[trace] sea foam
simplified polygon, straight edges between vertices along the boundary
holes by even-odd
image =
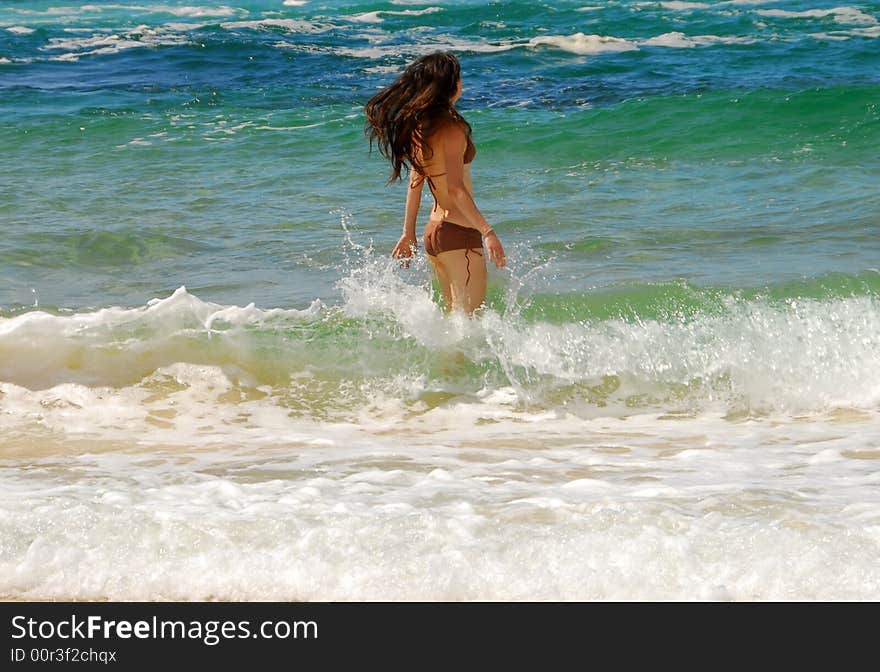
[[[846,24],[877,24],[877,18],[854,7],[838,7],[826,9],[813,9],[801,11],[796,11],[776,9],[759,9],[754,11],[759,15],[768,17],[800,19],[832,17],[837,23]]]
[[[590,35],[579,32],[568,36],[556,35],[542,35],[529,40],[528,45],[532,47],[543,46],[549,46],[580,55],[591,55],[610,52],[619,52],[637,50],[637,45],[626,39],[608,36]]]

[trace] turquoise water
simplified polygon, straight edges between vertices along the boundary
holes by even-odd
[[[503,2],[129,1],[99,3],[25,0],[0,4],[0,476],[5,494],[0,505],[0,594],[13,597],[157,599],[877,599],[880,510],[876,487],[880,361],[880,2]],[[388,257],[402,226],[405,187],[385,184],[389,168],[363,139],[363,103],[416,56],[451,48],[463,62],[464,94],[459,107],[474,129],[476,202],[506,245],[508,270],[490,270],[488,308],[477,321],[442,315],[424,258],[404,270]],[[137,540],[124,551],[108,541],[123,530]]]
[[[554,260],[547,273],[534,279],[536,291],[576,295],[622,283],[685,280],[702,286],[755,287],[836,272],[857,273],[876,268],[878,96],[878,3],[593,3],[516,3],[308,3],[287,6],[275,1],[227,4],[15,2],[0,7],[0,141],[4,150],[0,306],[137,306],[184,285],[205,300],[289,307],[340,300],[335,283],[343,272],[344,216],[356,243],[388,249],[396,240],[402,215],[402,190],[384,186],[386,167],[368,152],[361,133],[363,102],[416,55],[435,48],[453,48],[463,61],[466,88],[461,108],[473,124],[481,155],[474,166],[479,205],[515,252],[512,274],[523,273],[548,257]],[[505,285],[507,276],[493,275],[493,285]],[[593,43],[586,35],[617,40]]]

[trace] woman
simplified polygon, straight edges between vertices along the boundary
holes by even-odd
[[[505,256],[500,240],[475,204],[469,167],[476,151],[471,138],[471,127],[454,107],[462,92],[461,68],[457,58],[450,53],[436,52],[420,58],[410,65],[396,81],[372,97],[365,107],[366,116],[365,133],[369,138],[371,150],[375,140],[380,151],[393,164],[389,183],[400,178],[404,167],[409,171],[409,187],[406,199],[403,234],[391,253],[396,258],[410,258],[417,244],[415,229],[423,184],[427,182],[434,198],[434,205],[424,231],[424,247],[441,288],[448,310],[461,310],[471,314],[482,305],[486,295],[487,271],[483,251],[484,244],[488,259],[499,268],[505,267]]]

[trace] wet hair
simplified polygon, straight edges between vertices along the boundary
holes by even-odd
[[[420,150],[431,150],[424,141],[444,123],[453,122],[462,125],[470,141],[471,127],[450,101],[455,94],[461,75],[460,63],[452,53],[438,51],[421,57],[409,65],[395,81],[372,97],[365,106],[366,119],[364,131],[370,142],[371,151],[375,142],[381,154],[391,162],[392,172],[389,183],[401,178],[402,171],[412,168],[425,175],[422,159],[431,157],[421,155]]]

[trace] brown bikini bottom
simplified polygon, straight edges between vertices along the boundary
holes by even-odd
[[[426,253],[431,256],[436,256],[440,253],[452,250],[466,249],[482,250],[482,237],[479,231],[470,227],[466,227],[447,221],[439,221],[433,220],[426,225],[424,233],[424,248]]]

